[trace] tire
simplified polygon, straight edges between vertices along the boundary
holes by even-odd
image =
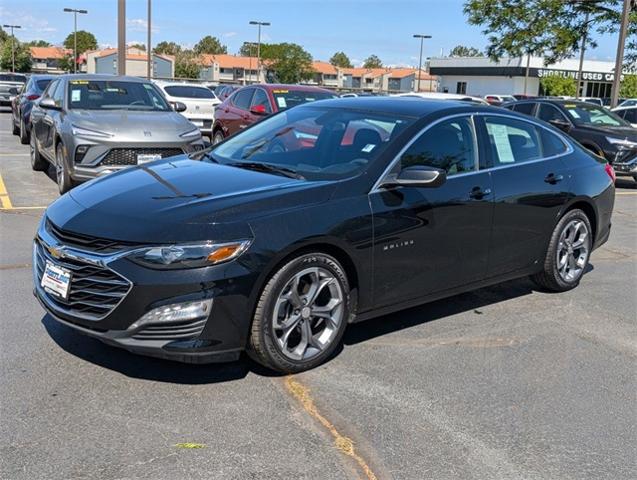
[[[587,267],[592,247],[592,231],[589,219],[582,210],[574,209],[566,213],[557,224],[551,236],[542,271],[532,276],[532,280],[540,287],[548,291],[561,292],[575,288],[579,283]]]
[[[263,289],[256,307],[249,340],[248,353],[254,360],[275,371],[285,373],[294,373],[314,368],[330,358],[340,343],[350,316],[350,293],[348,281],[343,269],[336,259],[323,253],[316,252],[302,255],[288,262],[275,272]]]
[[[30,136],[23,119],[22,117],[20,120],[19,133],[20,144],[26,145],[29,144],[29,138]]]
[[[213,135],[212,140],[212,144],[215,145],[223,141],[224,141],[225,138],[221,130],[217,130]]]
[[[70,176],[67,163],[64,157],[64,148],[61,142],[59,142],[56,147],[56,160],[55,164],[56,178],[60,194],[64,194],[73,188],[74,184]]]
[[[31,166],[34,171],[44,171],[48,169],[48,163],[44,160],[39,152],[38,148],[36,143],[35,136],[31,135],[30,142],[30,156]]]
[[[15,119],[12,114],[12,134],[15,135],[19,135],[19,127],[17,126],[15,122]]]

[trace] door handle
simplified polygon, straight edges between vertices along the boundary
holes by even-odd
[[[491,189],[488,188],[483,190],[481,187],[474,187],[469,194],[470,198],[479,200],[491,194]]]
[[[549,184],[554,185],[558,183],[564,179],[563,175],[555,175],[554,173],[550,173],[545,177],[544,181]]]

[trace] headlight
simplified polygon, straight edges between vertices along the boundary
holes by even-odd
[[[112,134],[104,132],[89,129],[73,125],[72,124],[72,131],[73,135],[86,137],[101,138],[108,138],[113,136]]]
[[[161,269],[184,269],[204,267],[231,261],[239,257],[250,246],[251,240],[242,240],[237,242],[219,243],[187,244],[151,247],[132,252],[128,258],[137,263],[150,268]]]
[[[200,130],[197,128],[194,129],[181,134],[180,135],[181,138],[196,138],[201,136]]]
[[[606,140],[610,143],[617,146],[627,148],[637,148],[637,142],[630,141],[626,139],[619,138],[613,137],[606,137]]]

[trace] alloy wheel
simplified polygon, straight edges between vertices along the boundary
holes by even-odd
[[[587,262],[590,248],[589,245],[589,232],[585,223],[579,219],[574,219],[565,226],[560,235],[558,243],[556,261],[559,274],[563,281],[572,282],[578,279],[582,274]]]
[[[272,325],[278,346],[283,354],[289,359],[299,361],[306,361],[318,355],[332,343],[338,332],[344,316],[344,299],[343,290],[338,280],[329,270],[319,267],[311,267],[296,273],[286,284],[279,295],[275,304],[272,321]]]
[[[64,162],[62,156],[62,152],[60,146],[56,150],[56,164],[55,162],[56,179],[61,192],[64,185]]]

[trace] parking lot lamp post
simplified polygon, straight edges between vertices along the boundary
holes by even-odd
[[[620,85],[623,63],[624,51],[630,13],[632,4],[635,0],[624,0],[618,42],[615,68],[614,71],[614,75],[612,87],[611,108],[616,107],[618,102]]]
[[[6,28],[10,28],[11,30],[11,38],[12,44],[11,42],[12,61],[12,73],[15,73],[15,44],[14,29],[21,29],[21,25],[14,25],[4,24],[3,27]]]
[[[151,35],[151,0],[147,0],[147,78],[150,80],[152,76],[152,70],[151,66],[152,64]]]
[[[258,26],[258,31],[257,54],[257,81],[259,81],[259,77],[261,72],[260,49],[261,37],[261,26],[271,26],[270,22],[250,21],[249,24]]]
[[[428,39],[433,38],[429,35],[415,34],[412,36],[415,38],[419,38],[420,40],[420,46],[419,63],[418,72],[417,91],[419,92],[420,90],[421,72],[422,67],[422,63],[423,43],[424,39]]]
[[[74,13],[74,73],[77,73],[77,61],[78,57],[77,46],[77,14],[88,14],[87,10],[80,9],[64,8],[64,12],[70,13]]]

